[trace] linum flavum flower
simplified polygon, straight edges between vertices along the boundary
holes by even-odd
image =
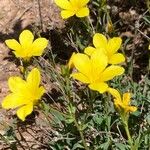
[[[124,58],[123,54],[117,52],[119,49],[121,45],[122,41],[123,40],[119,37],[114,37],[108,40],[107,39],[103,34],[97,33],[96,33],[93,38],[93,43],[94,47],[90,46],[89,45],[86,49],[85,47],[84,53],[89,54],[87,55],[91,55],[95,50],[102,51],[107,55],[108,59],[108,63],[111,64],[117,64],[121,63],[125,61],[125,56]]]
[[[124,68],[119,66],[113,65],[107,67],[108,63],[107,56],[102,52],[96,51],[92,53],[93,54],[89,57],[88,55],[79,53],[73,55],[72,60],[72,64],[74,65],[78,72],[74,73],[71,74],[72,77],[84,83],[88,84],[89,88],[93,90],[99,91],[101,93],[105,92],[107,90],[108,86],[109,85],[105,82],[112,79],[116,76],[123,74],[124,70]]]
[[[124,114],[131,112],[135,112],[137,109],[138,108],[134,106],[130,106],[130,104],[131,98],[130,100],[131,96],[131,93],[127,92],[128,93],[124,93],[122,99],[120,94],[116,89],[110,88],[108,88],[108,92],[114,97],[114,104],[117,110],[121,113],[126,113]]]
[[[14,54],[15,54],[16,57],[22,58],[28,60],[30,57],[35,56],[41,56],[44,50],[47,46],[48,44],[48,40],[44,38],[37,38],[34,42],[33,39],[34,41],[34,36],[31,31],[27,30],[26,30],[22,31],[22,32],[19,37],[19,42],[14,39],[9,39],[5,41],[6,45],[11,49],[12,49]]]
[[[55,0],[56,5],[57,5],[64,10],[61,11],[61,15],[63,19],[66,19],[75,15],[78,17],[85,17],[89,15],[89,8],[86,6],[89,1],[90,0]]]
[[[6,109],[12,109],[17,108],[17,116],[23,121],[25,120],[26,116],[27,116],[32,113],[34,105],[36,105],[43,94],[44,94],[45,90],[43,86],[39,86],[40,84],[41,79],[39,70],[36,68],[35,68],[31,70],[31,71],[28,75],[26,81],[19,77],[11,77],[9,78],[8,83],[11,93],[7,96],[6,96],[2,102],[2,107]]]

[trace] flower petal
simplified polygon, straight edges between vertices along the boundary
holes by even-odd
[[[108,88],[108,90],[107,90],[111,95],[117,99],[119,99],[121,102],[121,97],[119,92],[118,91],[118,90],[112,88]]]
[[[75,79],[80,81],[84,83],[90,83],[90,80],[87,78],[89,77],[87,77],[81,73],[72,73],[71,76],[72,77]]]
[[[39,38],[35,40],[32,45],[32,55],[37,56],[41,56],[44,50],[47,46],[48,44],[48,40],[44,38]]]
[[[61,13],[61,17],[64,19],[66,19],[73,16],[74,14],[75,16],[75,12],[70,10],[62,10]]]
[[[80,9],[76,12],[76,16],[79,17],[84,17],[89,16],[89,8],[88,7],[84,7]]]
[[[91,65],[89,57],[85,54],[78,53],[74,56],[73,61],[73,63],[75,67],[78,71],[86,76],[90,75],[91,67]]]
[[[12,109],[20,106],[26,104],[26,102],[24,98],[18,96],[18,95],[12,93],[8,95],[7,95],[2,102],[2,106],[4,109],[8,109],[12,108]]]
[[[25,51],[29,50],[29,51],[32,49],[28,50],[30,49],[28,48],[31,48],[32,45],[32,43],[34,39],[34,37],[31,31],[27,30],[25,30],[20,34],[19,39],[20,43],[24,50],[27,50]]]
[[[124,93],[123,96],[123,104],[125,105],[129,105],[130,103],[131,93]]]
[[[14,39],[8,39],[10,40],[6,40],[5,42],[8,47],[13,50],[17,51],[21,51],[21,45]]]
[[[63,9],[69,9],[71,6],[70,2],[67,0],[54,0],[57,6],[58,6]]]
[[[105,69],[108,63],[108,61],[107,57],[102,51],[96,50],[96,52],[95,50],[91,56],[91,60],[92,68],[93,76],[94,74],[96,78],[96,76],[99,78],[100,73]]]
[[[133,106],[128,106],[126,110],[128,112],[135,112],[137,109],[137,107]]]
[[[73,52],[69,60],[68,65],[69,69],[73,68],[74,67],[73,60],[73,59],[76,54],[77,53]]]
[[[86,5],[87,5],[87,3],[91,0],[79,0],[80,6],[82,7]]]
[[[108,67],[107,67],[101,75],[100,77],[102,81],[107,81],[112,79],[116,76],[120,75],[124,73],[124,68],[119,66],[112,65]]]
[[[84,49],[84,53],[90,56],[92,55],[92,53],[97,49],[93,48],[95,47],[89,46]]]
[[[11,91],[12,92],[17,93],[18,92],[22,92],[26,86],[26,81],[25,81],[19,77],[10,77],[8,80],[8,85]]]
[[[97,33],[96,33],[93,38],[93,43],[96,48],[106,49],[107,44],[107,40],[105,36],[103,34]]]
[[[123,40],[119,37],[115,37],[113,38],[108,41],[107,50],[108,55],[110,56],[117,52],[119,49],[121,45],[122,41]]]
[[[35,69],[32,69],[30,73],[28,74],[27,79],[27,84],[31,86],[30,87],[33,91],[33,89],[37,89],[39,86],[41,79],[40,72],[37,68],[33,68]]]
[[[93,90],[95,90],[101,93],[103,93],[107,90],[108,86],[106,83],[102,82],[100,83],[95,83],[89,84],[89,88]]]
[[[120,53],[117,53],[113,55],[109,58],[109,63],[112,64],[117,64],[121,63],[125,61],[125,59],[124,55]]]
[[[33,109],[33,103],[32,102],[28,104],[19,108],[17,111],[17,114],[18,118],[22,120],[23,122],[25,120],[26,116],[27,116],[32,113]]]

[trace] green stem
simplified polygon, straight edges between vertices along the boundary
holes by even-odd
[[[130,147],[134,147],[132,145],[133,142],[129,131],[128,123],[125,123],[124,128],[125,126],[125,130],[128,138],[129,144],[132,146]]]
[[[84,146],[85,150],[89,150],[89,149],[86,143],[82,130],[77,122],[76,118],[75,117],[74,115],[75,120],[74,118],[74,121],[75,125],[77,128],[79,132],[80,136],[82,140],[82,142]]]
[[[130,144],[131,148],[131,150],[135,150],[133,143],[133,141],[129,130],[128,121],[128,116],[124,115],[122,116],[121,117],[122,121],[127,135],[129,144]]]

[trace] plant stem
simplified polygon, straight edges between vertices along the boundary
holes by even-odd
[[[82,130],[78,124],[76,119],[74,115],[75,120],[74,118],[74,121],[75,125],[77,128],[79,132],[80,136],[82,140],[82,142],[84,146],[85,150],[89,150],[89,149],[86,143]]]
[[[124,116],[125,115],[121,116],[122,121],[127,135],[129,144],[130,144],[131,148],[131,150],[136,150],[133,144],[133,141],[129,130],[128,121],[128,117],[126,115]]]

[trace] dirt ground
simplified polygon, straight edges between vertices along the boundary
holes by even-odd
[[[59,11],[55,4],[54,4],[53,0],[0,0],[0,102],[1,102],[3,98],[7,95],[9,91],[7,83],[8,78],[13,75],[19,75],[20,73],[14,62],[11,61],[9,53],[10,51],[6,46],[4,42],[6,39],[13,38],[18,38],[18,36],[23,29],[29,29],[31,28],[36,30],[36,28],[40,29],[40,32],[46,32],[47,28],[50,30],[54,28],[63,28],[64,26],[64,22],[60,17],[59,13],[57,12]],[[11,122],[13,120],[10,120],[6,111],[0,108],[0,134],[3,135],[5,130]],[[31,131],[27,132],[24,132],[24,138],[28,141],[34,141],[34,143],[30,142],[30,143],[35,144],[35,148],[37,148],[36,144],[37,145],[41,145],[39,142],[34,139],[35,137],[34,133],[32,130],[32,135],[30,135]],[[0,139],[0,149],[2,149],[5,147]],[[18,129],[16,134],[17,134],[20,139]],[[37,134],[36,137],[38,137]],[[29,130],[31,129],[26,129]],[[44,135],[40,136],[41,137]]]

